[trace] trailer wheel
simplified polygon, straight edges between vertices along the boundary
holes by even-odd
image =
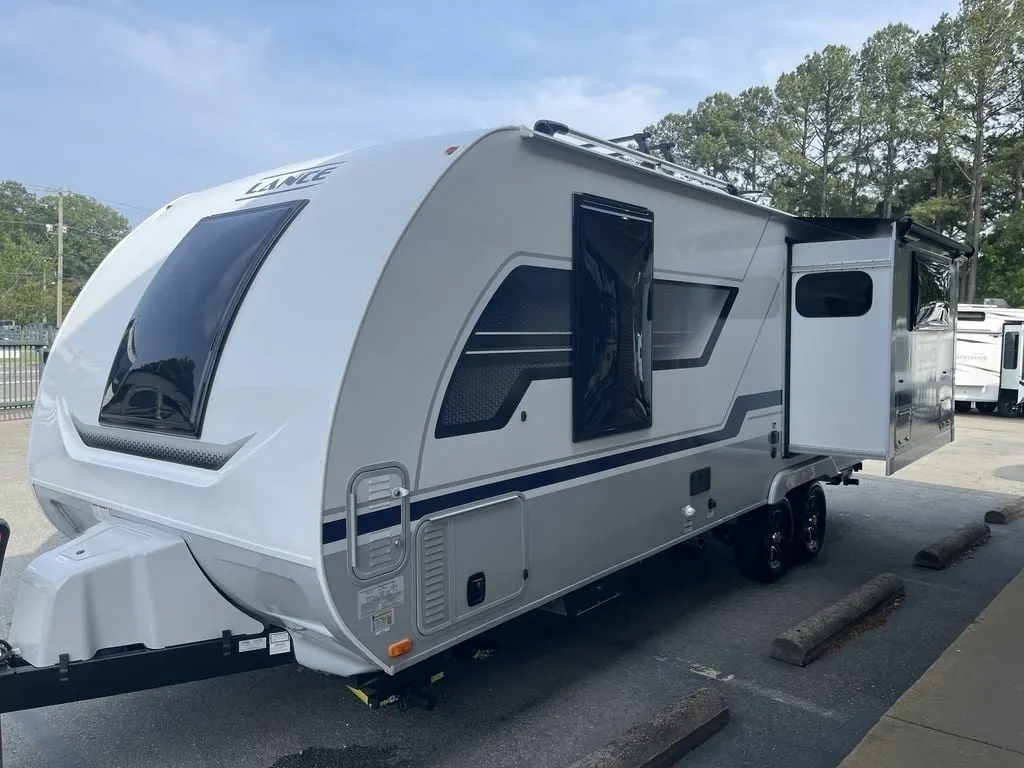
[[[827,516],[826,497],[823,487],[819,482],[813,482],[791,491],[790,500],[793,511],[794,531],[792,551],[793,560],[797,563],[807,563],[814,559],[822,548],[826,531]]]
[[[971,408],[971,402],[967,401],[955,401],[955,411],[959,413],[966,413],[970,412]]]
[[[975,404],[976,409],[981,413],[986,414],[990,414],[996,411],[997,405],[996,403],[988,402],[980,402]]]
[[[742,575],[749,579],[763,583],[774,582],[787,572],[792,561],[793,517],[789,501],[784,499],[777,504],[769,505],[748,512],[739,519],[732,533],[735,560]]]
[[[1005,418],[1011,418],[1017,416],[1017,412],[1016,403],[1008,397],[1000,397],[996,407],[999,416]]]

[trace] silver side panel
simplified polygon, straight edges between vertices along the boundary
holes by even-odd
[[[411,568],[369,586],[354,585],[347,573],[346,551],[338,551],[324,558],[332,595],[345,595],[340,607],[348,626],[375,657],[386,661],[388,645],[406,637],[414,638],[414,653],[396,660],[392,671],[404,668],[462,640],[695,535],[765,502],[774,473],[789,463],[770,456],[769,430],[782,416],[779,406],[748,415],[743,431],[760,436],[696,451],[693,455],[645,464],[518,494],[508,494],[465,506],[457,506],[414,523]],[[466,598],[468,576],[483,571],[487,580],[487,602],[470,608]],[[689,473],[702,470],[710,472],[711,491],[690,497],[688,483]]]

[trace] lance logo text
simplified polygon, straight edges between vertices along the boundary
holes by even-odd
[[[282,193],[302,188],[320,185],[340,163],[334,163],[267,177],[259,180],[248,188],[238,200],[249,199]]]

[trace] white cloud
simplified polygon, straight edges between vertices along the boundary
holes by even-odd
[[[388,138],[511,121],[530,122],[540,117],[570,120],[597,132],[634,131],[664,114],[667,98],[663,88],[639,83],[616,84],[582,76],[544,79],[503,89],[462,89],[453,84],[347,81],[336,73],[312,73],[288,69],[272,57],[274,40],[267,29],[229,34],[207,27],[118,16],[40,2],[0,20],[0,45],[39,66],[55,61],[54,71],[83,66],[90,71],[64,98],[77,98],[92,114],[79,114],[81,121],[103,123],[129,140],[161,141],[175,136],[180,147],[186,137],[198,147],[222,146],[230,155],[258,163],[286,161],[310,152],[329,151]],[[49,50],[41,51],[35,41],[46,38]]]
[[[665,0],[644,0],[635,14],[591,4],[565,18],[506,26],[489,19],[487,44],[496,47],[487,63],[469,59],[482,41],[450,52],[449,79],[395,75],[404,69],[392,60],[407,51],[402,36],[380,40],[372,61],[347,61],[344,55],[305,60],[302,51],[280,44],[272,26],[221,25],[174,22],[141,13],[129,0],[106,0],[106,6],[73,7],[42,0],[24,0],[0,14],[0,109],[21,117],[0,127],[0,142],[36,148],[39,156],[17,160],[7,173],[48,176],[42,183],[74,184],[93,194],[154,205],[179,193],[285,162],[405,136],[500,123],[554,118],[600,135],[630,134],[671,111],[684,110],[708,93],[767,83],[827,42],[844,42],[856,48],[873,29],[909,13],[911,24],[929,24],[956,0],[924,0],[911,11],[879,0],[862,0],[855,9],[824,6],[814,0],[741,3],[687,2],[689,17]],[[426,57],[484,25],[490,10],[476,5],[461,29],[447,28],[432,49],[428,30],[417,44],[417,56]],[[418,19],[402,18],[405,36]],[[5,81],[2,69],[19,66]]]

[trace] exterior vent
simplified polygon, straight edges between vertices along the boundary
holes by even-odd
[[[367,561],[367,570],[373,571],[379,568],[383,568],[391,565],[393,561],[393,545],[391,537],[389,536],[366,545]]]
[[[371,504],[373,509],[391,506],[392,474],[384,474],[367,478],[366,496],[366,500]]]
[[[420,534],[419,539],[421,549],[419,559],[419,616],[421,629],[425,632],[438,630],[450,624],[447,563],[448,545],[448,526],[446,521],[437,524],[427,522]]]

